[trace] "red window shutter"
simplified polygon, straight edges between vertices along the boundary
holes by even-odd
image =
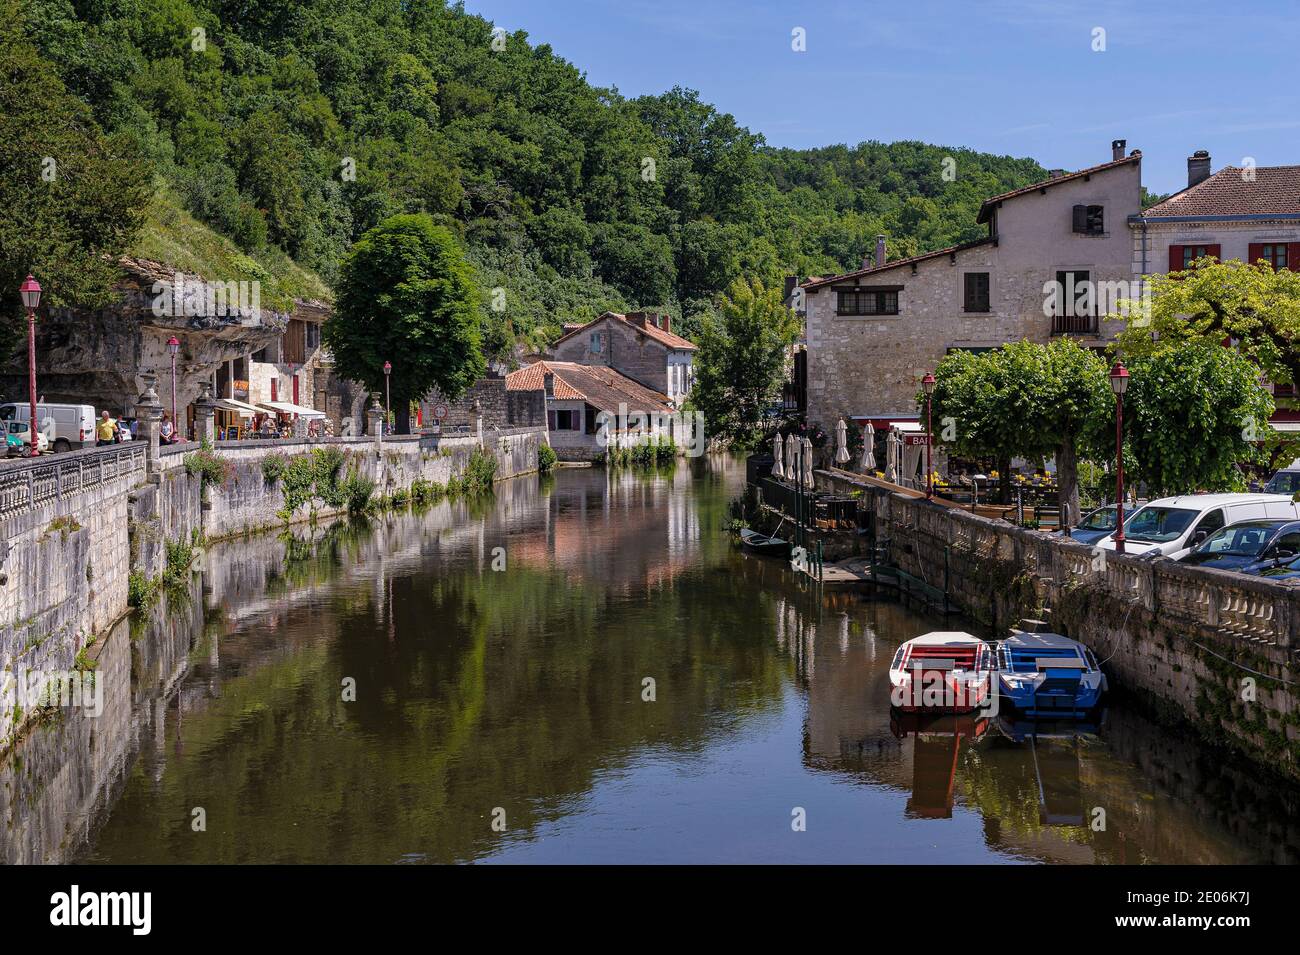
[[[1300,243],[1288,243],[1287,249],[1288,257],[1288,266],[1289,270],[1296,273],[1300,273]]]
[[[1248,260],[1247,264],[1254,265],[1263,257],[1263,243],[1249,243],[1248,248]]]
[[[1205,255],[1214,257],[1217,261],[1221,261],[1221,246],[1217,244],[1205,246]]]
[[[1183,271],[1183,245],[1169,245],[1169,272]]]
[[[271,396],[270,400],[274,401],[278,400],[277,395],[277,391],[278,379],[272,378],[270,382],[270,386]]]

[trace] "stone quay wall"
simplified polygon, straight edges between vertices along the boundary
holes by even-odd
[[[1291,778],[1300,780],[1300,585],[1105,552],[1060,536],[1023,528],[871,484],[847,471],[816,471],[818,488],[842,494],[860,492],[863,507],[873,516],[877,542],[888,543],[889,558],[909,574],[942,588],[946,558],[951,598],[965,612],[1000,635],[1021,618],[1047,619],[1052,629],[1092,647],[1113,685],[1140,698],[1159,716],[1187,722],[1211,743],[1235,750]]]
[[[205,542],[340,513],[316,499],[285,518],[283,490],[264,476],[263,461],[271,454],[294,455],[328,444],[340,446],[347,456],[344,467],[373,482],[375,495],[389,497],[421,480],[444,487],[463,475],[476,449],[494,458],[496,481],[535,472],[545,428],[516,428],[439,439],[430,437],[342,438],[312,440],[220,442],[213,449],[227,464],[227,480],[204,488],[201,477],[185,468],[185,454],[199,449],[193,442],[154,450],[147,441],[0,462],[0,750],[4,749],[32,714],[31,702],[21,698],[16,679],[27,672],[62,673],[87,664],[80,655],[127,613],[133,574],[139,583],[157,582],[167,569],[167,544],[184,543],[200,548]]]

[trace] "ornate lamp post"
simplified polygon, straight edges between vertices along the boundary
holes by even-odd
[[[30,273],[20,287],[20,296],[27,313],[29,333],[28,337],[30,420],[29,419],[30,456],[35,457],[39,455],[39,444],[38,437],[35,342],[35,310],[39,305],[42,288]]]
[[[1122,437],[1123,397],[1128,387],[1129,373],[1122,363],[1117,361],[1110,373],[1110,383],[1117,400],[1116,427],[1116,487],[1117,529],[1114,536],[1115,548],[1116,553],[1125,553],[1124,520],[1124,503]]]
[[[931,399],[936,385],[936,380],[932,373],[927,372],[922,380],[922,387],[926,397],[926,498],[931,499],[933,492],[932,441],[932,417],[931,413],[932,405]]]
[[[390,361],[385,361],[383,368],[385,376],[385,426],[386,430],[391,429],[391,417],[390,382],[392,367]]]
[[[179,427],[179,421],[177,415],[177,391],[176,360],[181,342],[173,335],[167,343],[171,358],[171,366],[172,404],[171,411],[174,434]]]

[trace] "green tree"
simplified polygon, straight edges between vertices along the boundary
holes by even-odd
[[[1130,383],[1125,399],[1126,456],[1126,470],[1145,483],[1151,496],[1163,496],[1200,490],[1223,491],[1245,489],[1245,479],[1237,464],[1260,458],[1260,444],[1273,432],[1267,421],[1273,410],[1272,398],[1259,384],[1258,366],[1239,353],[1214,341],[1189,341],[1129,361]]]
[[[690,405],[704,414],[706,433],[739,448],[752,447],[761,437],[762,412],[778,397],[789,351],[799,332],[797,317],[783,304],[781,288],[766,289],[758,280],[735,279],[720,300],[717,313],[702,315],[697,342],[699,350],[694,363],[695,383],[690,394]]]
[[[324,341],[332,351],[338,373],[381,394],[385,386],[384,362],[392,362],[391,391],[398,433],[409,432],[409,401],[425,397],[434,387],[449,398],[456,399],[485,372],[486,363],[481,350],[481,321],[479,295],[459,243],[447,229],[435,225],[427,214],[393,216],[364,234],[353,246],[341,265],[335,313],[324,327]]]

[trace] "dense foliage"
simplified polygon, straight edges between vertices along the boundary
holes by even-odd
[[[346,249],[367,231],[397,213],[425,213],[457,234],[477,272],[490,354],[558,335],[560,322],[589,318],[608,308],[648,307],[669,311],[688,332],[716,294],[741,273],[775,286],[785,272],[825,273],[857,266],[883,232],[899,254],[973,237],[979,199],[1046,176],[1037,163],[913,143],[804,150],[775,149],[686,89],[632,99],[589,85],[578,69],[520,34],[495,33],[490,22],[434,0],[13,0],[12,17],[105,134],[130,144],[190,213],[253,254],[281,250],[334,284]],[[34,88],[34,108],[55,106],[55,93]]]

